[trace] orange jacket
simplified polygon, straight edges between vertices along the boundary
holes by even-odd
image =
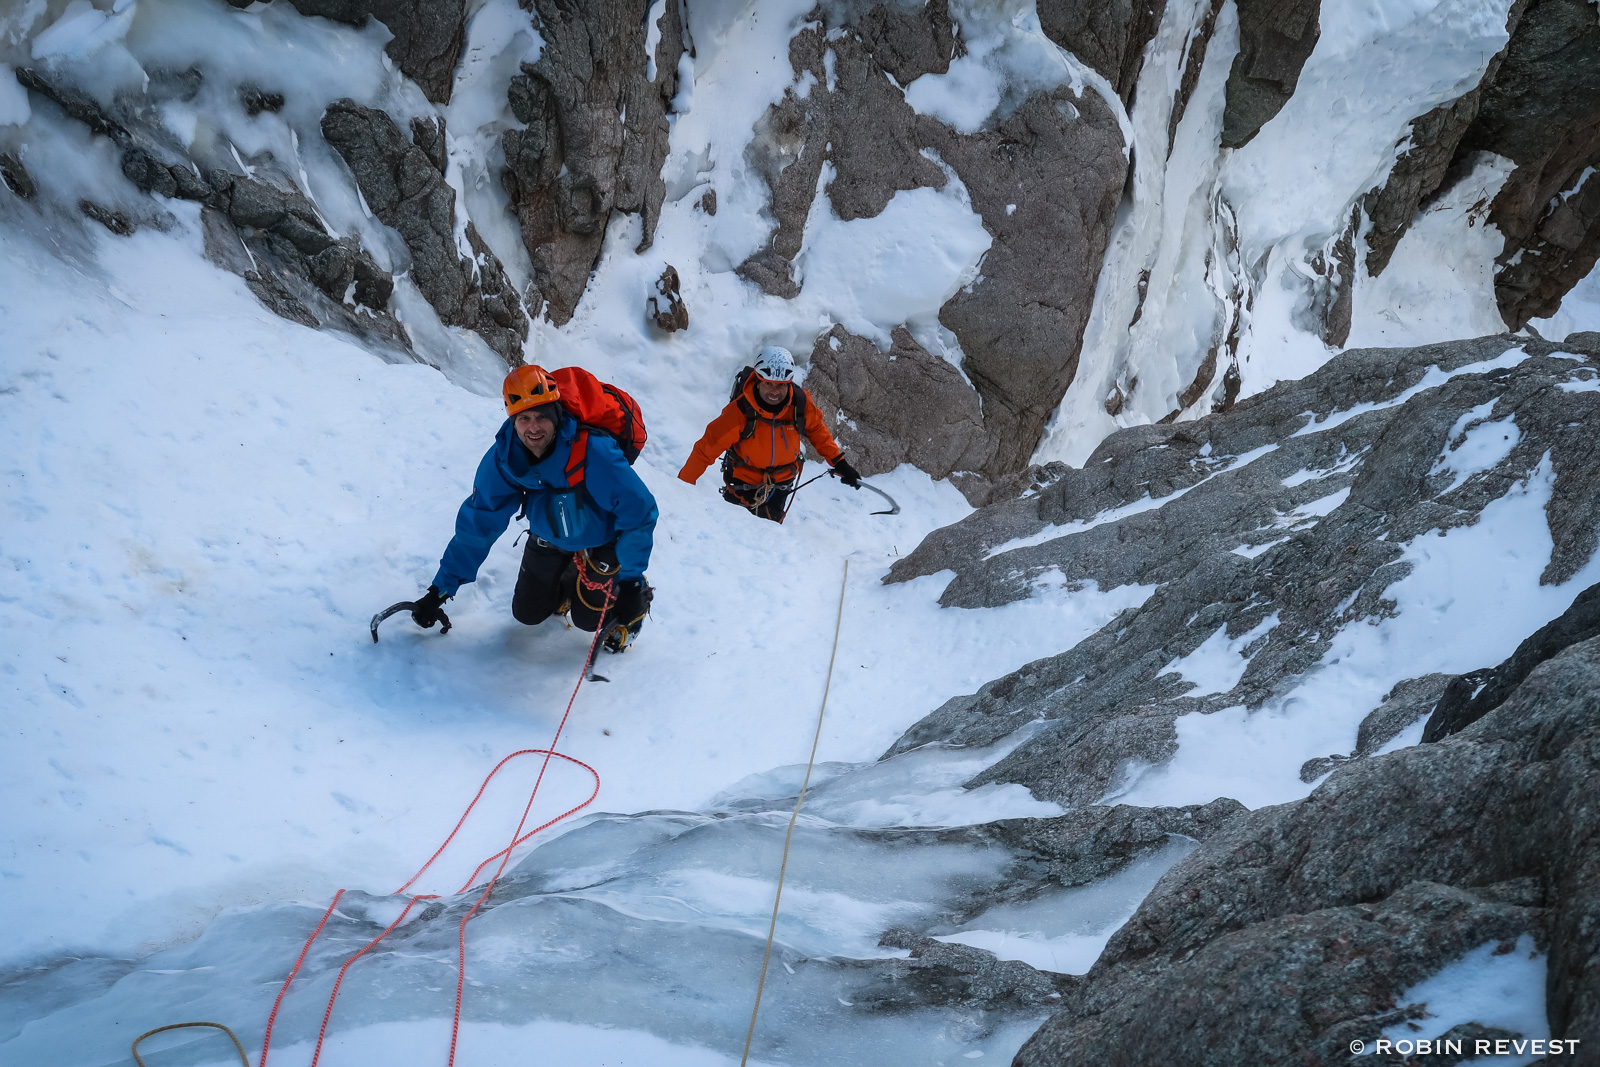
[[[792,399],[775,414],[762,407],[755,395],[756,378],[752,375],[743,388],[741,397],[756,413],[754,432],[750,439],[740,440],[748,420],[737,398],[726,405],[721,413],[710,423],[678,475],[681,480],[694,484],[707,468],[725,452],[732,450],[738,464],[733,471],[733,477],[748,484],[759,484],[769,469],[774,481],[790,481],[796,477],[804,445],[795,426]],[[814,402],[806,393],[805,416],[805,435],[819,454],[831,463],[839,459],[843,452],[828,430]],[[804,392],[799,385],[790,388]]]

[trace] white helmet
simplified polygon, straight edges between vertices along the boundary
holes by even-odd
[[[795,380],[796,368],[792,355],[787,349],[776,346],[768,346],[761,350],[754,365],[754,372],[757,377],[769,382],[790,383]]]

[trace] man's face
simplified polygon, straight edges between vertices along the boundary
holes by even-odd
[[[519,438],[535,459],[542,459],[554,443],[556,432],[556,425],[551,413],[549,405],[541,405],[518,413],[513,420],[514,430]]]
[[[760,398],[765,404],[774,406],[780,404],[788,397],[791,386],[786,382],[774,382],[758,378],[756,386],[757,392]]]

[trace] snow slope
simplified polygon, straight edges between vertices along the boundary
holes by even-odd
[[[192,939],[225,908],[291,900],[326,901],[342,885],[384,894],[404,880],[443,838],[485,773],[507,752],[547,744],[583,656],[587,636],[552,623],[529,630],[508,618],[517,555],[507,534],[476,584],[450,605],[456,628],[442,637],[394,617],[375,647],[365,629],[374,610],[417,593],[431,574],[479,456],[502,418],[498,401],[455,386],[427,366],[387,364],[336,336],[307,330],[267,313],[237,279],[205,262],[194,216],[171,234],[91,235],[88,247],[63,259],[15,227],[0,248],[0,313],[8,325],[0,397],[8,522],[0,546],[10,580],[0,598],[7,743],[0,754],[0,809],[9,812],[0,863],[9,909],[27,921],[7,925],[0,956],[10,965],[79,954],[138,956]],[[1048,590],[1011,610],[983,614],[937,609],[942,578],[887,588],[876,579],[927,530],[967,512],[959,493],[907,469],[878,481],[901,501],[900,516],[869,517],[870,503],[830,481],[806,489],[784,527],[759,522],[674,478],[683,442],[721,406],[722,368],[704,367],[678,407],[640,389],[655,434],[638,467],[663,508],[651,573],[660,593],[637,647],[603,665],[612,682],[585,687],[561,747],[598,767],[604,786],[593,810],[701,809],[740,778],[805,759],[824,680],[844,558],[852,559],[839,662],[819,759],[870,762],[907,726],[945,698],[1084,636],[1146,593]],[[957,784],[981,766],[972,756],[903,765],[882,787],[818,810],[847,825],[955,823],[1057,811],[1014,786],[965,793]],[[534,768],[512,766],[489,792],[481,815],[418,888],[448,892],[508,836]],[[534,814],[548,818],[588,794],[588,776],[556,764]],[[106,1054],[125,1038],[87,1028],[80,1015],[67,1029]],[[67,1019],[34,1023],[23,1038],[50,1048]],[[756,928],[770,881],[756,881],[747,925]],[[289,960],[274,943],[261,962],[282,972]],[[264,1016],[271,989],[238,1010]]]

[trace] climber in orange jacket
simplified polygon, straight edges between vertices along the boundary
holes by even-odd
[[[795,365],[790,352],[780,347],[763,348],[753,367],[741,373],[735,384],[732,399],[706,429],[677,477],[693,485],[720,453],[725,481],[720,493],[727,502],[738,504],[757,516],[781,523],[785,517],[787,500],[797,486],[806,439],[828,461],[845,486],[859,487],[861,475],[848,463],[806,390],[795,382]]]

